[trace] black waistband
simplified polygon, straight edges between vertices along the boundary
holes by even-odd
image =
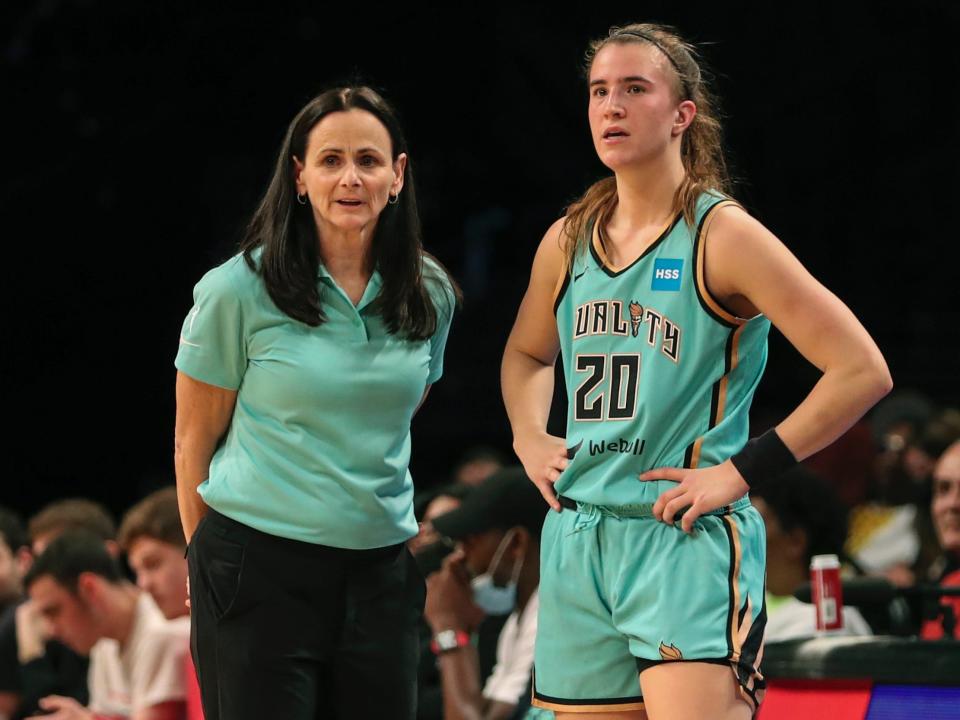
[[[394,558],[404,547],[403,543],[383,547],[364,549],[339,548],[270,534],[252,527],[218,512],[209,507],[205,519],[213,532],[230,537],[241,542],[253,542],[260,546],[271,547],[284,552],[305,555],[336,555],[348,557],[355,560],[387,558]]]

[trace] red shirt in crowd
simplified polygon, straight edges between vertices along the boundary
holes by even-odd
[[[927,640],[931,640],[942,639],[944,635],[944,630],[941,617],[933,620],[926,620],[921,629],[920,638]],[[955,619],[958,621],[955,627],[954,637],[960,640],[960,596],[954,596],[952,597],[941,597],[940,604],[945,604],[952,607]],[[942,577],[939,585],[951,587],[960,586],[960,570],[956,570]]]

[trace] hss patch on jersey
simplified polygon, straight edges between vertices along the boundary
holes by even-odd
[[[675,292],[680,291],[681,287],[682,270],[684,262],[682,258],[657,258],[655,261],[651,286],[651,291],[671,291]]]

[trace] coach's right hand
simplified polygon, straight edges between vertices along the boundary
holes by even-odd
[[[561,473],[566,469],[569,463],[565,439],[542,432],[533,432],[515,437],[513,447],[528,476],[538,488],[546,501],[554,511],[561,512],[561,507],[554,486]]]

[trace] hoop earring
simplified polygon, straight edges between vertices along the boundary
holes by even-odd
[[[399,194],[391,194],[388,198],[388,203],[391,205],[396,205],[399,201]]]
[[[307,203],[306,198],[306,194],[302,195],[298,192],[296,196],[297,198],[297,202],[302,205],[306,205]]]

